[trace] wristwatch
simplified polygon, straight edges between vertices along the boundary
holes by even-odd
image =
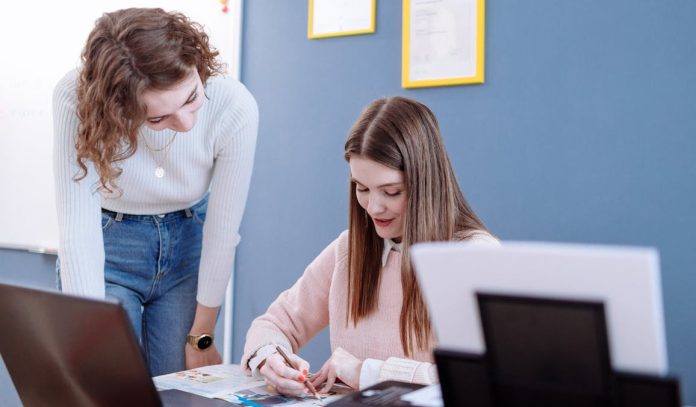
[[[210,347],[213,343],[214,339],[214,335],[205,333],[195,335],[191,334],[188,334],[186,339],[188,344],[199,350],[204,350]]]

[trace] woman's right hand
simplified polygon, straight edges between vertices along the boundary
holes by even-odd
[[[295,369],[287,365],[280,354],[276,352],[268,356],[262,366],[258,371],[265,379],[266,384],[273,386],[280,394],[295,396],[303,396],[308,394],[308,390],[304,383],[307,379],[307,375],[309,370],[309,363],[298,356],[294,354],[287,355],[291,361],[299,369]]]

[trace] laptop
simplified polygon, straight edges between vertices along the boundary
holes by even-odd
[[[147,369],[143,354],[122,306],[116,302],[78,297],[56,292],[4,284],[0,284],[0,352],[24,407],[45,406],[99,406],[184,407],[230,406],[227,402],[203,397],[175,390],[157,391]]]

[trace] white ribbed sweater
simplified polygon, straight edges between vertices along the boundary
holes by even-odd
[[[89,164],[87,177],[78,182],[73,179],[79,169],[76,162],[75,139],[79,122],[76,112],[76,93],[77,71],[72,71],[58,82],[53,96],[54,148],[54,173],[59,231],[59,253],[63,291],[102,299],[105,294],[104,269],[105,256],[101,228],[101,208],[129,214],[160,214],[191,207],[210,191],[207,215],[203,231],[203,241],[197,293],[198,302],[207,306],[219,306],[222,302],[233,264],[236,246],[240,239],[238,231],[245,205],[252,171],[258,126],[258,109],[253,97],[243,84],[231,78],[215,77],[209,79],[204,91],[207,97],[199,110],[196,124],[190,132],[178,134],[166,152],[152,152],[145,148],[143,138],[152,149],[162,148],[171,138],[174,132],[167,130],[156,132],[142,125],[138,149],[132,157],[118,163],[123,172],[116,182],[122,192],[120,196],[98,191],[98,177],[93,167]],[[155,178],[154,171],[158,163],[167,171],[164,178]]]

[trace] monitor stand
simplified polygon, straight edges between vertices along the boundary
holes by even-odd
[[[561,300],[482,293],[476,293],[486,348],[484,356],[443,349],[435,349],[435,355],[445,406],[500,407],[516,406],[613,407],[681,407],[678,379],[612,371],[611,367],[604,307],[601,302]]]

